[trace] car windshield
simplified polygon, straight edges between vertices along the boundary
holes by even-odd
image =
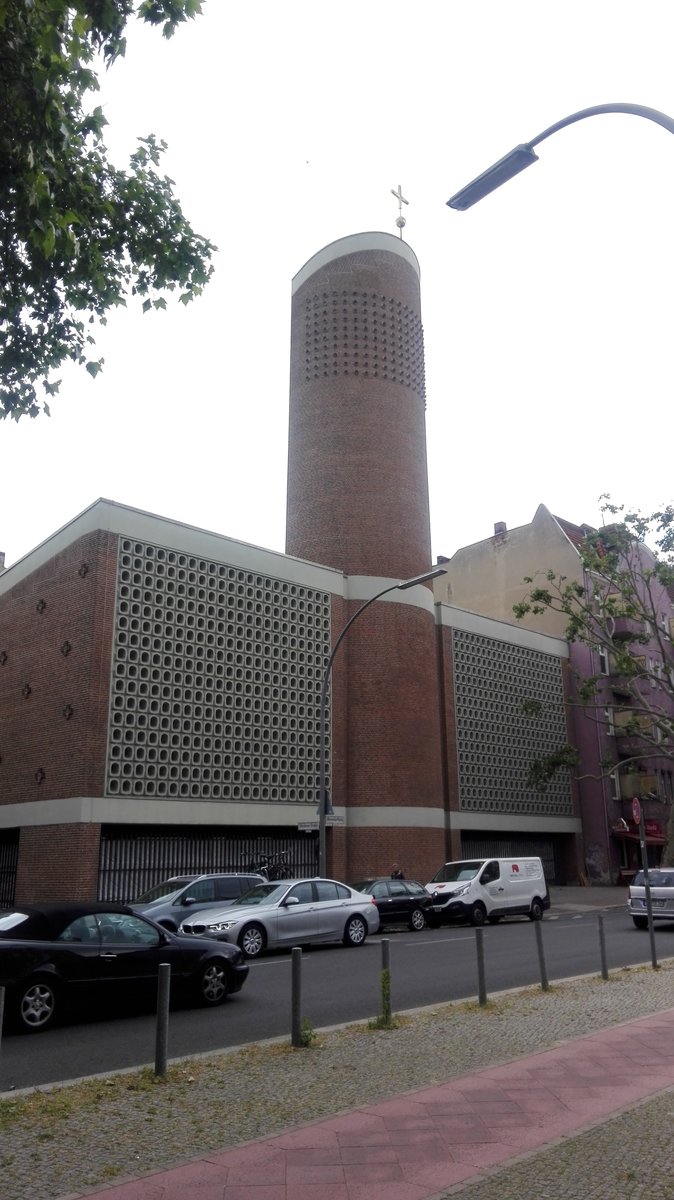
[[[267,903],[272,903],[281,899],[288,889],[289,885],[287,881],[283,884],[271,883],[261,884],[256,886],[241,896],[236,903],[236,907],[243,906],[252,906]]]
[[[478,860],[476,861],[467,861],[447,863],[437,873],[430,882],[455,882],[473,879],[484,864],[484,860]]]
[[[664,871],[652,868],[648,870],[650,887],[674,888],[674,871]],[[639,871],[635,877],[633,883],[637,886],[644,886],[644,876],[643,871]]]
[[[156,885],[140,895],[136,899],[132,901],[133,904],[150,903],[154,901],[169,897],[191,882],[196,876],[189,876],[178,878],[170,879]]]

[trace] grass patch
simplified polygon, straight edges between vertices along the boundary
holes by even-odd
[[[371,1031],[390,1030],[395,1030],[400,1028],[402,1023],[399,1017],[394,1014],[390,1016],[381,1014],[376,1017],[369,1020],[366,1027]]]

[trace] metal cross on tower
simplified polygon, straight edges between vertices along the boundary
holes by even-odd
[[[402,204],[408,205],[409,201],[402,195],[402,189],[400,183],[397,190],[391,189],[391,194],[395,196],[398,201],[399,213],[398,217],[396,219],[396,224],[399,230],[401,240],[402,238],[402,231],[406,223],[406,219],[402,214]]]

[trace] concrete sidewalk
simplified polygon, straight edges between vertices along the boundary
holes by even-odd
[[[532,1155],[546,1148],[563,1148],[566,1140],[674,1086],[674,1008],[557,1045],[536,1054],[455,1078],[444,1084],[425,1087],[266,1138],[207,1156],[175,1168],[116,1183],[102,1190],[70,1193],[68,1199],[97,1196],[104,1200],[183,1200],[187,1196],[205,1200],[426,1200],[456,1194],[475,1182],[483,1198],[490,1180],[503,1197],[515,1194],[501,1173],[527,1156],[531,1163],[531,1190],[523,1190],[521,1180],[516,1185],[522,1200],[538,1200],[542,1193]],[[666,1198],[674,1195],[674,1182],[665,1169],[665,1190],[655,1193]],[[588,1192],[568,1190],[568,1185],[555,1191],[556,1196],[583,1196]],[[617,1195],[611,1183],[608,1193],[593,1187],[592,1196]],[[620,1160],[625,1148],[617,1144],[613,1153]],[[301,1098],[295,1097],[295,1110],[301,1112]]]

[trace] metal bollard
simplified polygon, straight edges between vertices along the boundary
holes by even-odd
[[[607,981],[609,976],[606,953],[606,947],[603,914],[598,913],[598,926],[600,953],[601,969],[601,976],[603,980]]]
[[[485,1006],[487,1003],[487,995],[484,956],[484,932],[482,928],[476,928],[475,933],[477,960],[478,982],[478,997],[480,1006]]]
[[[157,1005],[156,1043],[155,1048],[155,1066],[154,1070],[156,1076],[165,1076],[167,1069],[168,1032],[169,1015],[170,983],[171,968],[169,964],[163,963],[159,965],[158,982]]]
[[[549,990],[549,985],[546,966],[543,943],[542,926],[540,921],[535,921],[534,924],[536,937],[541,983],[541,989],[545,991]]]
[[[390,960],[390,940],[384,937],[381,942],[382,956],[382,969],[381,980],[382,1002],[382,1017],[385,1024],[390,1025],[392,1016],[391,985]]]
[[[292,970],[291,981],[291,1044],[293,1048],[302,1048],[301,1005],[301,972],[302,950],[298,947],[293,947],[291,953],[291,966]]]

